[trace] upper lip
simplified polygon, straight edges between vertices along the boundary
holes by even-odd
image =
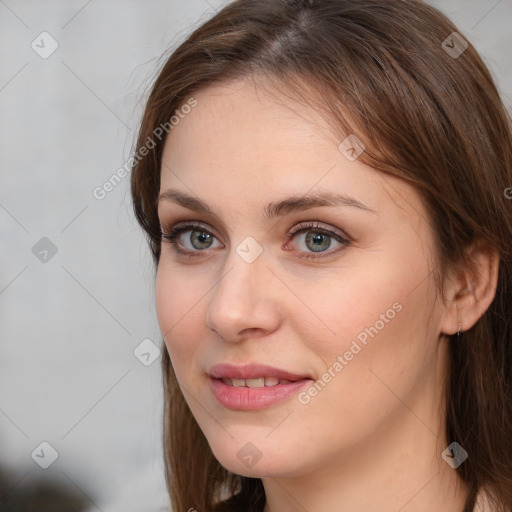
[[[250,364],[237,366],[229,364],[217,364],[210,368],[209,372],[209,376],[214,378],[249,379],[265,377],[273,377],[285,380],[296,381],[304,379],[310,379],[309,375],[302,375],[290,372],[277,368],[262,364],[254,364]]]

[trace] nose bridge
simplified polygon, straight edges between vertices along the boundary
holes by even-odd
[[[207,313],[207,326],[215,331],[226,339],[235,339],[242,330],[255,328],[272,329],[276,321],[276,312],[272,306],[272,299],[269,286],[263,284],[268,280],[270,272],[267,267],[267,263],[263,255],[263,248],[253,240],[246,240],[234,247],[224,263],[222,275],[212,291]]]
[[[232,247],[225,263],[225,269],[224,276],[219,283],[217,290],[218,294],[241,294],[241,298],[250,298],[248,291],[256,292],[256,285],[268,271],[266,267],[267,262],[263,254],[263,247],[252,237],[246,237],[237,245]]]

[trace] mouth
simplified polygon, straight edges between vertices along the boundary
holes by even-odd
[[[237,387],[260,388],[265,387],[272,387],[281,384],[289,384],[296,381],[284,379],[280,379],[276,377],[258,377],[260,378],[244,379],[228,378],[216,379],[221,381],[228,386]]]
[[[288,381],[293,382],[304,379],[312,379],[310,375],[294,373],[286,370],[259,363],[254,363],[243,365],[234,365],[225,363],[223,364],[218,364],[210,368],[208,375],[213,378],[222,379],[228,379],[227,385],[230,380],[232,385],[241,387],[244,380],[243,386],[252,387],[259,387],[276,385],[281,381]]]
[[[212,393],[221,405],[231,410],[252,410],[265,408],[284,401],[292,397],[304,386],[314,381],[310,376],[298,374],[265,365],[255,364],[243,366],[235,366],[227,364],[213,366],[208,373]]]

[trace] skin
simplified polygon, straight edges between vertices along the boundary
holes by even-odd
[[[433,236],[418,194],[410,185],[381,173],[356,160],[351,162],[337,147],[341,140],[332,134],[327,123],[315,110],[257,86],[251,79],[210,86],[194,95],[199,104],[171,131],[166,142],[161,173],[161,193],[170,188],[201,198],[215,214],[197,213],[165,199],[159,202],[159,217],[164,230],[183,220],[203,222],[214,237],[210,248],[190,241],[191,229],[178,237],[183,247],[201,255],[189,259],[176,253],[172,244],[163,242],[156,280],[156,303],[159,322],[180,386],[193,414],[221,465],[238,474],[263,479],[267,501],[265,512],[315,511],[380,512],[462,511],[467,490],[440,454],[449,444],[444,435],[444,383],[449,340],[446,335],[471,328],[495,296],[497,257],[474,250],[477,272],[462,268],[447,274],[444,304],[431,274],[435,264]],[[307,405],[293,398],[259,411],[232,411],[220,405],[210,391],[206,372],[215,364],[259,362],[318,379],[346,352],[357,335],[374,324],[397,302],[402,308]],[[373,212],[347,206],[325,206],[292,212],[269,222],[262,211],[267,204],[291,196],[324,191],[340,191],[366,204]],[[309,220],[348,236],[351,243],[344,247],[334,239],[316,261],[300,258],[305,254],[314,254],[314,243],[306,244],[306,231],[289,238],[289,229]],[[235,250],[248,235],[254,238],[264,251],[253,263],[247,263]],[[250,469],[236,455],[249,441],[262,453],[259,461]]]

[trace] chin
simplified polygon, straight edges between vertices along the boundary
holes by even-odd
[[[228,446],[224,445],[218,449],[211,448],[215,457],[223,467],[232,472],[239,475],[252,478],[266,478],[270,476],[292,476],[297,473],[298,467],[298,462],[295,455],[291,453],[285,453],[269,447],[268,443],[263,447],[263,441],[258,443],[254,443],[248,440],[239,440],[230,442]]]

